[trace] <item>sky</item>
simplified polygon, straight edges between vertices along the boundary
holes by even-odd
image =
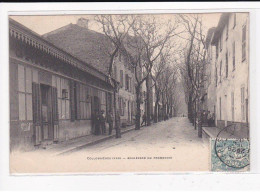
[[[31,16],[9,16],[13,19],[27,27],[40,35],[42,35],[49,32],[71,23],[75,24],[79,18],[84,17],[84,18],[88,18],[90,20],[89,25],[89,29],[95,30],[96,31],[100,31],[99,27],[97,27],[93,21],[94,17],[94,15],[57,15],[49,16],[51,15],[41,16],[35,16],[29,15]],[[207,13],[205,14],[201,14],[203,19],[203,24],[206,31],[210,28],[213,27],[217,26],[221,13]],[[160,14],[159,17],[163,18],[167,18],[174,17],[175,14]]]
[[[94,20],[95,15],[89,15],[91,14],[87,15],[44,15],[32,16],[34,15],[26,16],[9,16],[13,19],[27,27],[40,35],[50,32],[59,28],[67,25],[71,23],[76,24],[78,19],[82,17],[85,18],[89,19],[89,24],[88,28],[92,30],[97,31],[102,33],[102,31],[100,27]],[[204,13],[206,14],[201,14],[203,25],[203,31],[206,36],[206,34],[209,28],[217,26],[221,13]],[[157,13],[156,18],[163,23],[168,20],[174,20],[176,14],[158,14]],[[177,64],[182,64],[181,55],[176,54],[178,55],[173,54],[172,57],[173,58],[175,62],[171,64],[179,63]],[[171,42],[178,47],[177,45],[186,45],[185,40],[183,39],[178,39],[176,43],[176,40],[172,40]],[[167,29],[167,26],[165,26],[165,29]],[[163,31],[163,27],[161,27],[162,29]],[[182,35],[183,37],[186,35]]]

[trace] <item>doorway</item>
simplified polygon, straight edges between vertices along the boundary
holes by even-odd
[[[92,133],[98,135],[100,134],[100,130],[99,130],[100,128],[99,123],[97,119],[100,113],[100,108],[101,110],[100,103],[100,99],[96,96],[94,96],[91,104],[92,114]]]
[[[47,85],[42,84],[40,85],[41,99],[41,128],[42,140],[44,141],[53,140],[53,128],[51,123],[52,119],[52,115],[51,96],[51,87]]]

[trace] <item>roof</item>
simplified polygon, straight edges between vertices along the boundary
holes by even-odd
[[[219,22],[215,30],[215,32],[212,40],[212,44],[215,45],[217,42],[224,28],[228,21],[229,17],[231,13],[223,13],[220,18]]]
[[[209,29],[207,33],[206,40],[206,47],[207,49],[210,43],[211,43],[212,37],[214,34],[216,27],[213,27]]]
[[[70,53],[78,58],[96,68],[104,73],[108,74],[108,69],[110,57],[108,52],[113,48],[112,44],[108,38],[103,34],[80,26],[76,24],[70,24],[65,26],[51,32],[44,34],[43,37],[57,46],[64,49],[66,52]]]
[[[60,59],[61,60],[65,61],[72,65],[77,67],[82,70],[87,72],[103,80],[107,75],[95,68],[91,66],[87,63],[81,60],[68,52],[66,52],[63,48],[56,45],[45,39],[41,36],[13,19],[9,18],[9,30],[10,36],[14,36],[15,38],[20,39],[26,43],[31,45],[43,51]]]

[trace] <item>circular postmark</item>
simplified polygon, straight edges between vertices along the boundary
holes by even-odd
[[[220,160],[222,162],[229,167],[240,169],[245,167],[249,165],[250,163],[249,157],[250,151],[250,146],[249,139],[237,139],[231,138],[233,139],[227,139],[219,138],[219,133],[215,141],[215,152],[217,156]]]

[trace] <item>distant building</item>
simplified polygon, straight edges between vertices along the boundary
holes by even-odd
[[[114,79],[118,81],[120,85],[118,96],[118,106],[121,118],[121,123],[124,125],[130,125],[134,124],[135,116],[136,103],[135,100],[136,99],[135,92],[135,78],[134,71],[132,67],[127,60],[127,56],[122,52],[120,51],[115,59],[113,67],[114,68],[113,75]]]
[[[83,61],[90,63],[94,67],[98,69],[102,72],[106,74],[108,73],[108,68],[110,57],[108,53],[114,47],[110,41],[104,34],[88,29],[88,19],[80,18],[76,24],[69,24],[51,32],[47,33],[43,35],[47,40],[51,42],[55,45],[74,55]],[[118,103],[118,106],[121,117],[121,123],[124,125],[130,125],[134,123],[135,109],[135,103],[134,72],[126,57],[122,51],[119,51],[114,61],[113,68],[113,76],[120,84]]]
[[[93,115],[102,109],[108,111],[112,109],[113,86],[108,81],[108,76],[104,73],[91,65],[80,57],[75,56],[73,52],[65,51],[74,48],[56,46],[34,32],[14,20],[9,19],[9,49],[10,83],[10,142],[11,150],[16,148],[29,149],[35,146],[39,146],[54,143],[52,142],[62,141],[90,134],[94,131],[93,120]],[[69,37],[63,36],[60,40],[66,39]]]
[[[223,13],[211,39],[211,45],[208,46],[208,56],[210,60],[210,84],[208,88],[208,94],[207,98],[210,103],[208,103],[208,107],[210,110],[215,112],[217,127],[222,128],[232,123],[237,123],[240,127],[236,129],[235,134],[242,137],[247,137],[248,133],[249,115],[249,13]]]

